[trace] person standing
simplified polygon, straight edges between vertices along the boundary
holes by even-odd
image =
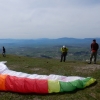
[[[95,39],[94,39],[92,44],[91,42],[91,52],[89,65],[90,64],[91,64],[93,56],[94,58],[94,64],[96,64],[97,54],[97,52],[99,48],[98,42],[97,44]]]
[[[68,48],[64,46],[61,48],[61,58],[60,62],[62,62],[62,60],[65,62],[68,50]]]
[[[6,51],[4,45],[3,48],[3,52],[2,53],[3,57],[7,56],[5,55]]]

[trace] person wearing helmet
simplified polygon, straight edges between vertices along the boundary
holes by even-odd
[[[61,49],[61,58],[60,62],[62,62],[62,59],[65,63],[67,52],[68,52],[68,48],[65,46],[64,45]]]
[[[92,59],[94,56],[94,64],[96,64],[97,52],[99,48],[98,42],[97,44],[95,39],[94,39],[92,44],[91,42],[91,53],[89,65],[90,63],[91,65]]]

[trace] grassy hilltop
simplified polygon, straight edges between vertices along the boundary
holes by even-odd
[[[39,58],[34,58],[21,56],[9,55],[5,56],[7,57],[2,57],[2,55],[0,55],[0,61],[7,61],[6,65],[7,65],[9,69],[13,70],[27,73],[32,74],[39,74],[44,75],[55,74],[69,76],[76,76],[89,77],[89,76],[94,78],[97,79],[97,84],[94,85],[89,87],[82,90],[75,91],[71,93],[57,93],[44,95],[36,94],[23,94],[7,92],[0,92],[0,100],[99,100],[100,96],[100,63],[98,60],[97,64],[87,64],[87,62],[81,61],[72,61],[60,62],[59,59],[55,59]]]

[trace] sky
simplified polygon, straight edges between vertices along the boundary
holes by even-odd
[[[17,39],[29,39],[48,38],[53,39],[65,37],[74,38],[100,38],[100,0],[0,0],[0,39],[10,38]]]

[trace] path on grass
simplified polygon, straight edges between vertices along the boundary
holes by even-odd
[[[96,64],[88,64],[85,66],[79,66],[75,67],[76,72],[88,73],[86,72],[91,73],[92,73],[92,72],[100,69],[100,65]]]

